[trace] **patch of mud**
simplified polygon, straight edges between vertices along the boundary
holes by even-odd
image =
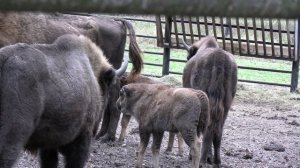
[[[282,168],[287,167],[296,168],[300,167],[300,131],[299,127],[300,119],[300,104],[299,100],[289,99],[292,97],[300,97],[299,94],[291,94],[288,88],[274,87],[262,85],[243,84],[239,83],[236,97],[226,120],[223,135],[221,151],[222,168],[242,168],[255,167]],[[125,145],[115,142],[104,144],[98,141],[92,142],[90,158],[85,168],[130,168],[134,167],[136,160],[136,149],[139,143],[139,136],[135,133],[129,134],[132,131],[137,127],[137,123],[133,119],[127,128],[128,135],[125,140]],[[184,145],[183,157],[178,156],[178,147],[177,143],[170,154],[163,153],[167,146],[168,133],[165,133],[160,152],[160,165],[164,168],[190,168],[191,162],[188,158],[189,149],[187,145]],[[14,167],[16,168],[33,167],[39,167],[37,157],[24,152]],[[144,164],[145,167],[151,167],[152,163],[151,146],[152,142],[150,141],[145,155]],[[167,81],[172,81],[175,85],[179,86],[178,81],[169,75]],[[117,137],[119,137],[120,129],[119,125],[117,132]],[[60,164],[60,168],[64,164]]]

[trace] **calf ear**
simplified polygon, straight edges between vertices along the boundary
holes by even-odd
[[[129,95],[130,97],[130,92],[128,88],[126,87],[128,86],[123,86],[121,90],[120,91],[120,92],[128,97]]]

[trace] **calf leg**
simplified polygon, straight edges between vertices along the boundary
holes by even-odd
[[[199,168],[200,158],[200,143],[198,135],[197,137],[197,133],[196,129],[190,129],[186,130],[180,131],[184,140],[189,147],[190,147],[190,151],[192,159],[192,168]]]
[[[120,142],[124,142],[124,141],[126,134],[126,130],[128,125],[131,118],[131,116],[129,115],[125,115],[123,114],[121,121],[121,131],[119,139]]]
[[[65,157],[65,162],[66,160],[65,167],[68,168],[83,168],[88,158],[89,154],[89,149],[91,140],[91,136],[86,133],[82,133],[72,142],[69,144],[61,148],[62,153]]]
[[[138,131],[140,132],[140,144],[138,148],[138,154],[136,167],[137,167],[141,168],[142,166],[144,156],[146,148],[149,142],[150,137],[150,133],[144,132],[142,130]]]
[[[58,153],[56,149],[42,149],[39,151],[40,161],[40,167],[43,168],[57,168],[58,164]]]
[[[164,132],[160,132],[158,133],[153,133],[153,142],[152,146],[153,162],[153,167],[155,168],[159,168],[159,153],[162,140]]]

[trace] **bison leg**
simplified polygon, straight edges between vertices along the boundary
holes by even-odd
[[[183,138],[181,134],[179,133],[177,133],[178,145],[178,154],[179,156],[183,156]]]
[[[216,132],[213,138],[214,152],[214,161],[215,167],[220,167],[221,163],[220,152],[221,143],[222,135],[222,129],[220,129],[217,134]]]
[[[203,140],[201,150],[200,164],[203,166],[206,165],[207,162],[209,158],[207,157],[212,157],[211,149],[212,145],[213,135],[212,131],[211,126],[204,132],[203,136]]]
[[[121,128],[122,126],[120,135],[119,139],[120,140],[118,141],[123,143],[126,135],[126,130],[128,125],[131,118],[131,116],[129,115],[125,115],[123,114],[121,122]]]
[[[142,167],[143,160],[146,148],[149,142],[150,137],[150,133],[144,132],[141,130],[140,131],[140,143],[138,149],[138,154],[136,167],[140,167],[138,168]]]
[[[153,167],[155,168],[159,168],[159,153],[162,140],[164,132],[160,132],[158,133],[153,133],[153,142],[152,146],[153,162]]]
[[[57,150],[53,149],[42,149],[39,151],[40,161],[40,167],[43,168],[57,168],[58,164],[58,154]]]
[[[168,144],[167,148],[165,152],[167,153],[172,152],[173,145],[174,143],[175,133],[171,132],[169,132],[169,137]]]
[[[62,148],[61,150],[63,155],[64,155],[66,163],[65,162],[65,167],[68,168],[83,168],[88,158],[89,154],[89,148],[91,140],[91,136],[82,133],[72,142],[69,144],[63,147]]]
[[[15,112],[14,110],[10,110],[12,111],[6,112],[1,111],[0,136],[0,167],[3,168],[11,168],[17,159],[19,154],[22,150],[26,144],[26,142],[29,138],[32,133],[34,128],[34,124],[33,117],[27,113]],[[15,108],[10,108],[13,109]]]
[[[109,106],[108,104],[106,109],[105,109],[103,118],[100,131],[99,132],[96,136],[96,140],[97,140],[104,136],[107,132],[109,124],[110,118],[110,113]]]

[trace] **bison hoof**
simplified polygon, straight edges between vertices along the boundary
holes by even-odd
[[[95,139],[98,140],[105,135],[105,132],[103,131],[101,131],[96,135]]]
[[[172,152],[172,148],[167,148],[165,151],[166,154],[170,154]]]
[[[98,138],[100,141],[100,142],[104,143],[111,142],[115,141],[115,137],[114,136],[110,136],[107,134],[105,134],[105,135],[99,138]],[[97,136],[96,138],[97,140]]]
[[[212,168],[213,166],[206,163],[200,163],[199,168]]]
[[[215,164],[214,163],[213,168],[220,168],[222,166],[219,164]]]
[[[207,163],[209,164],[213,164],[213,157],[210,153],[207,157]]]

